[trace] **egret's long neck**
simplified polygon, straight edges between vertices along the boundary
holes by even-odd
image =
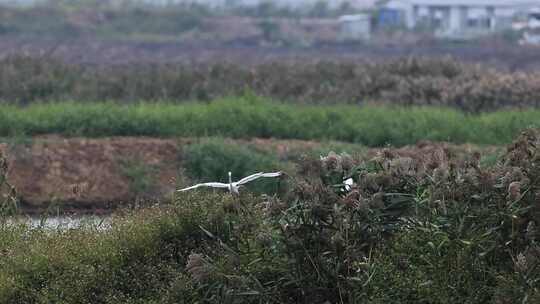
[[[229,181],[230,186],[232,186],[232,174],[233,173],[229,172],[228,171]]]

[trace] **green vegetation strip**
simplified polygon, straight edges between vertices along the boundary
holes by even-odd
[[[540,110],[506,111],[476,115],[469,115],[450,109],[427,107],[402,108],[367,106],[303,106],[282,104],[251,96],[220,99],[208,104],[194,103],[175,105],[164,103],[143,103],[128,105],[120,105],[112,103],[85,103],[81,102],[34,104],[24,108],[6,105],[0,106],[0,136],[29,136],[53,133],[71,136],[103,137],[108,136],[157,136],[161,137],[180,136],[219,136],[237,138],[270,137],[288,139],[336,140],[374,146],[411,144],[421,140],[448,141],[457,143],[498,144],[509,143],[513,137],[525,128],[537,126],[540,118]]]

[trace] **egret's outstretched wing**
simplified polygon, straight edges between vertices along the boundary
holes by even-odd
[[[194,189],[201,187],[223,188],[229,188],[229,184],[219,183],[213,182],[209,182],[211,183],[203,183],[199,184],[189,187],[183,189],[177,190],[178,192],[182,192]]]
[[[260,172],[246,177],[237,182],[236,184],[241,185],[245,184],[252,181],[262,177],[278,177],[282,175],[282,173],[281,172],[267,173]]]
[[[236,184],[241,185],[249,182],[259,178],[263,173],[264,172],[259,172],[254,174],[253,174],[243,178],[237,182],[236,183]]]
[[[264,173],[260,176],[263,177],[268,177],[270,178],[279,177],[284,174],[281,172],[271,172],[269,173]]]

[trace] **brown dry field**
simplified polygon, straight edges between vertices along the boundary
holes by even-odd
[[[95,139],[77,138],[65,138],[53,135],[33,138],[31,142],[14,144],[6,142],[0,144],[0,149],[7,157],[9,165],[8,180],[17,190],[21,200],[21,209],[27,212],[42,212],[53,206],[58,206],[66,212],[104,212],[132,205],[143,200],[147,203],[168,201],[179,184],[186,185],[191,182],[182,172],[182,148],[200,139],[162,139],[138,137],[122,137]],[[282,161],[298,159],[300,155],[312,152],[321,147],[321,143],[309,141],[264,139],[238,140],[230,139],[231,143],[250,146],[255,149],[273,153]],[[423,142],[416,145],[391,150],[399,155],[420,160],[445,149],[463,159],[474,152],[494,153],[500,149],[496,147],[481,147],[470,145],[453,145],[442,143]],[[123,172],[125,161],[132,161],[149,168],[153,168],[151,187],[144,194],[133,190],[132,180]],[[351,146],[348,152],[363,158],[372,158],[382,149],[368,149],[361,146]]]
[[[374,45],[342,44],[320,44],[305,48],[260,46],[251,41],[234,41],[227,43],[195,42],[143,42],[112,40],[101,40],[90,38],[79,38],[72,40],[58,40],[42,38],[25,39],[16,37],[0,37],[0,59],[9,55],[50,56],[68,63],[95,65],[155,63],[192,63],[227,62],[245,65],[276,61],[354,60],[379,62],[389,59],[413,56],[420,57],[433,57],[450,56],[463,61],[482,64],[508,70],[533,70],[540,69],[540,47],[521,47],[494,41],[473,45],[425,42],[417,44],[381,43]]]

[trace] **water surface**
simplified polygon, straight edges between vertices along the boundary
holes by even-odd
[[[21,216],[8,219],[7,223],[12,225],[19,224],[23,224],[32,229],[63,230],[76,229],[84,227],[97,229],[100,230],[105,230],[110,228],[111,222],[111,216],[93,215],[78,215],[76,216],[50,216],[46,217],[26,216]]]

